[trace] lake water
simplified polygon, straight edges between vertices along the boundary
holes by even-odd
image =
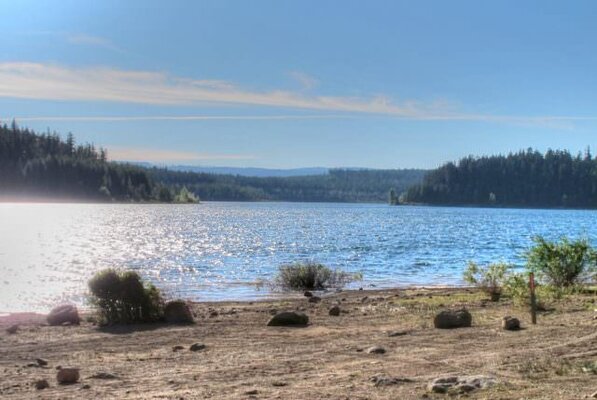
[[[540,234],[551,238],[584,236],[597,243],[597,211],[494,209],[422,207],[392,207],[385,205],[298,203],[226,203],[210,202],[196,205],[6,204],[0,204],[0,311],[46,311],[59,301],[73,301],[83,305],[87,281],[95,271],[108,267],[125,267],[137,270],[169,295],[198,300],[254,299],[275,295],[268,287],[256,284],[271,279],[280,264],[303,260],[311,260],[363,274],[364,280],[356,285],[366,287],[461,284],[461,272],[470,259],[480,262],[505,261],[523,265],[522,253],[531,243],[531,236]]]

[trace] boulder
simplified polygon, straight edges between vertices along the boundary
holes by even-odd
[[[521,329],[520,328],[520,323],[519,319],[513,317],[507,316],[502,319],[502,329],[512,331]]]
[[[453,376],[437,378],[428,384],[428,391],[435,393],[468,393],[476,390],[489,388],[490,387],[497,383],[496,379],[492,377],[477,375],[479,376]]]
[[[339,306],[337,305],[335,305],[329,309],[329,315],[332,316],[339,316],[341,311]]]
[[[435,316],[434,320],[434,324],[435,328],[442,329],[449,329],[466,327],[470,327],[472,323],[472,315],[468,311],[464,309],[458,310],[446,310],[442,311]]]
[[[66,323],[77,325],[80,323],[80,319],[76,305],[66,304],[65,305],[61,305],[51,310],[47,317],[47,321],[49,325],[53,326],[57,326],[62,325]]]
[[[309,320],[308,316],[302,313],[292,312],[282,312],[275,315],[271,318],[267,324],[267,326],[303,326],[307,325]]]
[[[194,323],[194,318],[191,309],[188,304],[184,301],[180,300],[176,300],[167,302],[164,308],[164,317],[167,323]]]
[[[56,378],[59,384],[73,384],[79,381],[80,377],[79,370],[78,368],[68,368],[64,367],[57,371]]]

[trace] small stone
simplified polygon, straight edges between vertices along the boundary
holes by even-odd
[[[175,352],[179,351],[184,349],[184,346],[180,345],[176,345],[172,347],[172,351]]]
[[[39,366],[46,366],[48,365],[48,361],[42,358],[36,358],[36,361]]]
[[[520,328],[520,323],[519,319],[513,317],[507,316],[502,319],[502,329],[512,331],[521,329]]]
[[[14,334],[18,331],[19,327],[17,324],[15,324],[6,329],[6,332],[9,334]]]
[[[57,374],[56,378],[59,384],[72,384],[78,382],[80,378],[79,369],[77,368],[66,368],[64,367],[59,370]]]
[[[373,346],[369,348],[365,351],[369,354],[384,354],[386,353],[386,349],[380,346]]]
[[[36,390],[41,390],[46,389],[50,387],[49,382],[45,379],[39,379],[41,380],[36,380],[34,383]]]
[[[94,379],[109,380],[120,379],[117,375],[107,372],[99,372],[89,377],[90,379]]]
[[[395,337],[404,336],[408,334],[408,331],[392,331],[388,333],[389,338],[390,337]]]
[[[302,313],[292,312],[282,312],[273,316],[268,323],[267,326],[304,326],[308,324],[309,320],[308,316]]]
[[[83,390],[87,390],[91,388],[92,387],[88,384],[83,384],[85,385],[82,385],[81,389]]]
[[[194,352],[199,351],[200,351],[206,348],[206,345],[205,345],[201,343],[195,343],[191,345],[189,349]]]
[[[210,318],[214,318],[219,316],[219,313],[218,312],[214,310],[215,311],[213,311],[209,314]]]
[[[313,296],[309,298],[308,302],[311,303],[319,303],[321,300],[321,298],[317,296]]]
[[[381,376],[374,376],[370,379],[375,385],[377,387],[382,386],[401,385],[399,384],[414,382],[410,379],[406,378],[395,377]]]
[[[307,291],[304,292],[304,296],[307,297],[313,297],[313,293],[312,292],[307,290]]]
[[[277,381],[272,383],[272,386],[277,387],[284,387],[288,385],[288,383],[279,381]]]
[[[332,316],[339,316],[341,311],[339,306],[337,305],[335,305],[329,309],[329,315]]]
[[[246,392],[245,391],[245,395],[256,395],[260,392],[258,390],[254,389],[255,390],[250,390]]]

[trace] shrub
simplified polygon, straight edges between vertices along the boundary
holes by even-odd
[[[135,272],[131,271],[118,272],[112,269],[106,269],[95,274],[88,284],[91,293],[90,301],[97,307],[104,324],[125,323],[153,322],[161,319],[163,314],[163,301],[159,290],[150,283],[144,283],[140,276]]]
[[[527,268],[535,273],[540,280],[559,288],[571,286],[591,277],[597,271],[597,254],[586,239],[580,239],[575,241],[571,241],[564,237],[558,242],[554,242],[548,241],[540,236],[533,238],[535,245],[526,253],[527,263]]]
[[[463,275],[464,280],[468,283],[475,285],[481,288],[491,295],[501,295],[502,287],[506,279],[507,272],[510,268],[509,264],[501,263],[495,263],[482,267],[473,262],[469,262],[468,266]]]
[[[304,263],[296,262],[298,263],[284,265],[280,266],[278,273],[274,281],[275,285],[284,289],[291,290],[322,290],[337,287],[341,287],[353,281],[362,279],[361,274],[351,274],[338,269],[332,269],[321,264],[310,262]]]

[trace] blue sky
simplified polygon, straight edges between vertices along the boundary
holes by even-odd
[[[299,1],[96,1],[0,1],[0,111],[1,120],[16,118],[19,123],[39,130],[72,131],[79,140],[107,147],[112,159],[177,164],[248,166],[287,168],[305,166],[356,166],[381,168],[430,167],[470,154],[502,153],[527,148],[566,148],[576,152],[597,144],[597,3],[590,1],[563,2],[559,1]]]

